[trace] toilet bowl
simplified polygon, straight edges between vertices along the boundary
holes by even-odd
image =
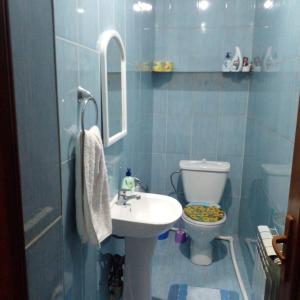
[[[186,231],[191,239],[190,250],[190,258],[193,263],[199,265],[208,265],[212,263],[212,247],[211,243],[213,239],[220,235],[222,228],[226,221],[226,213],[222,211],[219,203],[222,197],[228,173],[230,169],[230,164],[226,162],[218,162],[202,160],[203,161],[180,161],[180,166],[183,182],[184,193],[188,204],[182,216],[182,220]],[[218,217],[213,216],[211,219],[207,214],[207,210],[218,213]],[[194,211],[200,211],[200,213],[187,213],[191,209]]]
[[[194,264],[203,265],[208,265],[212,263],[212,248],[211,241],[216,237],[220,235],[223,226],[226,220],[226,214],[224,214],[224,217],[220,220],[216,222],[202,222],[196,221],[192,219],[184,213],[183,214],[182,219],[186,230],[191,240],[190,249],[190,256],[191,260]]]

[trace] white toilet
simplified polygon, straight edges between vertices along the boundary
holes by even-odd
[[[185,210],[209,209],[218,212],[218,218],[213,218],[213,222],[209,217],[202,221],[203,216],[198,218],[186,212],[183,213],[182,218],[185,228],[191,240],[190,253],[192,263],[199,265],[208,265],[212,263],[212,248],[211,243],[213,239],[220,235],[222,227],[225,223],[226,219],[226,214],[221,209],[219,205],[224,189],[228,173],[230,170],[230,164],[227,162],[205,161],[207,160],[197,161],[182,160],[179,164],[182,176],[185,198],[189,203],[186,207],[191,207]]]

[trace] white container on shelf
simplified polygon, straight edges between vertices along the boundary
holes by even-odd
[[[241,72],[242,70],[243,63],[242,54],[240,49],[237,45],[235,48],[235,54],[233,58],[231,68],[231,72]]]

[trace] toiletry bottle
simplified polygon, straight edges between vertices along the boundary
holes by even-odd
[[[262,63],[260,57],[259,58],[258,56],[254,58],[253,67],[253,71],[256,72],[261,72],[261,67]]]
[[[247,57],[243,57],[243,63],[242,72],[250,72],[251,66],[249,63],[249,58]]]
[[[242,60],[242,56],[241,51],[239,47],[235,47],[235,54],[233,58],[231,69],[232,72],[240,72],[242,69],[242,64],[243,64]]]
[[[263,70],[266,72],[271,72],[273,68],[274,63],[273,54],[273,49],[271,45],[270,47],[268,47],[266,54],[263,60]]]
[[[122,189],[126,189],[130,191],[134,191],[135,186],[135,182],[134,178],[131,175],[131,170],[132,169],[128,168],[126,174],[127,175],[123,178],[122,185]]]
[[[231,52],[227,52],[223,63],[222,70],[224,72],[229,72],[231,71],[232,59],[230,53]]]

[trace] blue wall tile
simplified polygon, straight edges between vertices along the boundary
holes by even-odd
[[[100,254],[99,247],[89,244],[85,244],[82,248],[82,252],[81,254],[83,259],[84,281],[84,290],[83,299],[95,299],[99,298],[99,290],[98,286],[99,282],[99,276],[97,273],[98,266],[100,257]]]
[[[82,251],[82,245],[77,232],[76,222],[75,199],[75,160],[71,160],[62,164],[62,202],[63,224],[64,248],[64,272],[65,294],[70,296],[71,294],[72,299],[81,299],[83,292],[83,259],[81,255]]]
[[[167,127],[166,129],[167,123],[167,119],[165,115],[163,114],[154,114],[153,117],[153,132],[152,132],[155,137],[152,142],[152,152],[155,153],[165,153],[166,151],[166,143]]]
[[[218,117],[194,116],[193,122],[192,137],[192,150],[191,150],[193,154],[202,154],[200,155],[208,154],[216,156],[217,152],[218,130]]]
[[[240,197],[229,197],[222,200],[222,206],[226,212],[226,216],[227,216],[226,222],[223,228],[222,229],[222,234],[227,235],[233,235],[238,234],[238,222],[240,211]]]
[[[220,91],[195,91],[192,96],[193,102],[193,104],[192,109],[195,115],[213,116],[217,116],[219,115],[220,107],[220,95],[221,95]]]
[[[127,61],[132,64],[136,65],[141,62],[141,25],[142,21],[139,14],[133,10],[133,4],[137,1],[133,0],[130,0],[126,1],[126,41]]]
[[[182,90],[176,91],[178,90],[170,90],[168,93],[168,115],[176,117],[177,116],[188,118],[191,115],[192,111],[191,100],[189,96],[184,94]]]
[[[100,66],[99,57],[98,53],[88,49],[79,47],[78,51],[79,75],[79,82],[80,86],[84,87],[92,93],[98,105],[99,116],[98,125],[99,127],[101,123],[101,107],[100,100],[101,96],[100,85]],[[96,110],[95,105],[91,104],[86,107],[86,120],[85,124],[86,128],[90,128],[91,126],[95,124],[96,116]]]
[[[87,10],[85,15],[80,15],[73,10],[62,13],[67,7],[60,3],[56,3],[57,58],[58,64],[58,87],[60,103],[61,149],[63,162],[73,158],[72,136],[78,131],[78,105],[76,101],[76,88],[79,83],[94,92],[99,102],[100,81],[98,56],[94,48],[99,33],[106,29],[116,29],[120,31],[126,45],[128,65],[128,134],[125,139],[106,150],[112,196],[117,192],[126,167],[132,167],[135,175],[146,181],[154,192],[174,195],[169,178],[170,173],[177,170],[180,159],[209,159],[229,161],[231,165],[222,203],[229,217],[223,231],[227,234],[236,234],[238,230],[238,217],[240,209],[240,231],[242,238],[253,237],[255,226],[260,222],[281,227],[283,204],[278,202],[270,192],[270,183],[263,172],[262,164],[287,166],[291,164],[298,96],[299,76],[298,72],[300,47],[296,43],[299,32],[294,25],[298,22],[295,12],[298,4],[282,2],[272,10],[267,11],[263,7],[264,1],[228,0],[211,2],[207,11],[200,11],[195,0],[182,0],[150,1],[154,8],[151,12],[140,13],[133,10],[135,0],[119,1],[96,0],[82,1]],[[264,59],[272,46],[273,63],[279,63],[281,72],[270,72],[254,73],[251,79],[241,74],[223,76],[219,73],[207,73],[220,71],[225,52],[233,50],[238,44],[243,54],[252,58],[252,47],[254,55]],[[99,253],[93,248],[80,248],[81,253],[75,255],[82,264],[85,278],[81,278],[83,296],[87,298],[96,296],[91,291],[97,284],[95,279],[98,275],[94,269]],[[153,74],[139,71],[142,64],[154,59],[169,59],[175,62],[176,74]],[[64,180],[72,186],[71,161],[63,165],[65,175]],[[182,199],[182,184],[180,178],[175,180],[179,191],[178,197]],[[70,258],[71,254],[67,254],[69,260],[67,264],[68,272],[75,272]],[[288,185],[285,178],[282,190],[286,193]],[[66,216],[73,211],[65,206]],[[75,233],[70,229],[67,239]],[[92,111],[87,119],[92,123]],[[72,221],[64,226],[72,228]],[[73,196],[64,196],[67,200]]]
[[[224,194],[226,205],[234,205],[224,232],[231,234],[238,232],[238,212],[240,205],[242,179],[242,165],[244,154],[244,146],[246,135],[246,124],[249,87],[249,78],[234,75],[226,76],[210,73],[177,73],[171,76],[164,74],[154,74],[154,110],[161,112],[154,115],[153,122],[152,152],[153,152],[152,170],[158,170],[157,159],[166,160],[166,167],[163,160],[161,163],[165,172],[161,170],[152,175],[151,191],[163,191],[167,194],[173,192],[169,179],[170,173],[179,169],[179,159],[203,159],[227,161],[231,163],[232,167]],[[175,177],[175,182],[181,192],[176,196],[182,198],[182,182]],[[167,132],[164,131],[164,124],[167,124]],[[166,138],[166,147],[161,146]],[[166,185],[163,189],[161,182]],[[165,103],[167,97],[167,106]]]
[[[167,122],[167,152],[170,153],[180,153],[189,154],[191,142],[191,134],[190,136],[192,122],[190,118],[184,117],[180,116],[169,116]]]
[[[56,96],[55,51],[54,46],[53,17],[52,1],[41,2],[34,0],[25,3],[9,2],[9,26],[12,51],[12,57],[14,84],[14,91],[18,140],[22,202],[24,221],[25,241],[26,245],[37,236],[61,214],[61,190],[59,160],[58,111]]]
[[[63,280],[62,276],[63,272],[63,258],[61,249],[62,242],[61,221],[59,221],[54,225],[52,226],[46,234],[42,236],[39,240],[29,247],[26,252],[28,284],[29,295],[30,299],[49,299],[54,298],[63,300]]]
[[[127,167],[132,167],[134,175],[142,179],[149,186],[151,182],[151,176],[153,113],[153,94],[152,73],[141,72],[140,64],[152,60],[154,49],[154,12],[144,13],[137,13],[133,9],[134,0],[123,1],[119,0],[81,0],[73,7],[56,2],[56,39],[58,90],[61,145],[61,154],[63,185],[63,215],[64,237],[64,281],[66,289],[66,299],[108,299],[106,270],[100,268],[99,260],[105,256],[94,247],[89,245],[82,245],[77,234],[74,205],[75,190],[74,147],[80,124],[80,106],[77,101],[77,90],[78,84],[89,90],[95,97],[101,114],[101,99],[100,94],[101,88],[99,55],[97,47],[99,36],[104,30],[113,29],[118,30],[126,46],[127,64],[128,133],[125,138],[105,150],[110,187],[110,196],[113,197],[119,190],[121,182]],[[92,104],[87,107],[85,127],[91,127],[95,122],[95,109]],[[108,251],[111,246],[108,240]],[[101,126],[101,117],[98,125]]]
[[[166,175],[166,154],[165,154],[156,153],[152,154],[152,158],[151,179],[151,192],[155,193],[164,194],[166,193],[166,190],[165,181],[160,174],[162,174]]]
[[[65,38],[74,42],[78,42],[78,16],[79,14],[77,10],[77,2],[72,0],[63,1],[59,0],[54,0],[55,31],[56,35]]]
[[[59,104],[60,126],[61,150],[61,160],[65,161],[74,156],[74,152],[76,137],[78,131],[79,119],[79,107],[77,99],[77,89],[79,84],[78,61],[78,48],[74,45],[57,37],[56,42],[57,77],[58,83],[58,98]]]
[[[106,30],[109,29],[115,29],[115,22],[114,24],[115,18],[114,13],[115,1],[107,0],[99,0],[99,14],[100,26],[100,30],[101,32]]]
[[[219,140],[218,147],[221,154],[227,155],[231,154],[232,155],[238,155],[243,156],[244,145],[245,129],[246,124],[245,117],[241,116],[222,116],[220,120],[220,128],[222,128],[222,131],[219,131]]]
[[[188,160],[190,156],[188,155],[190,154],[176,154],[168,153],[166,157],[166,172],[163,177],[162,180],[164,180],[166,193],[167,195],[169,194],[176,197],[181,196],[182,192],[183,194],[181,177],[177,175],[177,179],[175,175],[174,176],[174,184],[176,188],[177,190],[178,188],[178,195],[175,194],[172,186],[170,182],[170,177],[171,173],[179,170],[179,161],[182,160]]]
[[[128,17],[126,14],[126,7],[127,1],[118,0],[114,0],[114,24],[115,28],[120,34],[125,45],[126,41],[126,18]],[[103,6],[101,6],[101,10],[103,10]]]
[[[224,25],[227,26],[250,26],[254,24],[255,8],[255,1],[242,0],[232,0],[227,2],[225,6],[224,21]]]
[[[175,70],[183,72],[202,71],[211,72],[220,71],[226,51],[234,52],[234,47],[239,46],[242,50],[243,54],[251,57],[252,53],[252,37],[255,7],[255,0],[247,1],[239,1],[233,0],[225,2],[223,1],[210,1],[207,10],[202,10],[198,8],[197,1],[189,0],[183,2],[179,0],[170,0],[157,3],[155,11],[156,18],[155,19],[156,30],[155,35],[155,59],[160,60],[168,59],[173,61],[175,65]]]
[[[153,94],[153,113],[156,114],[166,114],[168,106],[168,91],[159,89],[154,89]]]
[[[97,43],[99,36],[99,19],[101,20],[99,17],[98,0],[77,0],[78,26],[78,43],[92,49],[97,49]]]
[[[232,197],[232,196],[237,198],[241,196],[242,180],[242,176],[241,176],[243,169],[243,156],[225,155],[218,155],[218,159],[222,161],[226,161],[230,162],[231,167],[230,171],[228,175],[230,187],[226,186],[225,190],[224,195],[225,198]]]
[[[296,50],[299,46],[299,41],[294,38],[297,34],[294,28],[296,23],[294,17],[298,18],[296,1],[284,2],[279,2],[270,9],[265,9],[263,0],[258,0],[256,3],[253,42],[254,55],[260,58],[262,62],[262,72],[252,74],[250,87],[244,165],[242,191],[242,197],[240,213],[240,229],[241,241],[255,238],[257,226],[262,224],[274,227],[282,234],[284,227],[284,220],[287,208],[295,130],[296,124],[296,113],[298,105],[299,87],[295,83],[299,77],[298,69],[291,66],[297,66],[298,55]],[[253,263],[249,258],[249,252],[242,241],[242,248],[250,280],[257,274],[253,274]]]
[[[234,115],[245,115],[247,110],[248,96],[248,92],[242,91],[234,91],[232,92],[227,92],[223,93],[221,103],[222,101],[221,108],[221,112],[222,114],[227,116]]]

